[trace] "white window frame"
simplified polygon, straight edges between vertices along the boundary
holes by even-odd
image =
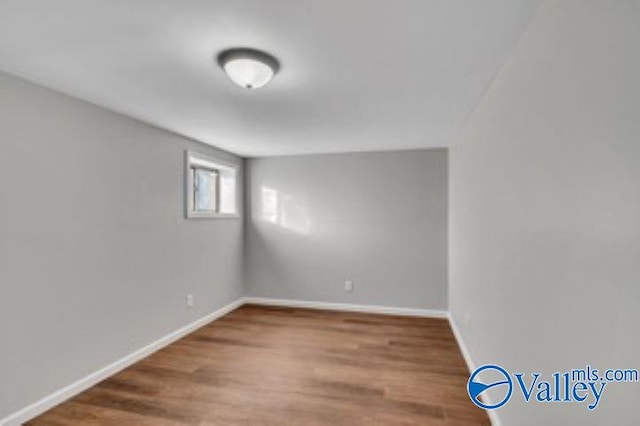
[[[239,209],[239,178],[239,166],[230,162],[189,150],[185,152],[185,167],[184,171],[185,179],[185,218],[190,219],[232,218],[240,218]],[[194,200],[193,188],[194,182],[191,170],[195,166],[199,168],[214,170],[220,173],[223,171],[233,171],[235,178],[235,213],[223,213],[211,211],[199,211],[193,210]],[[220,189],[218,186],[218,201],[220,198]],[[218,178],[218,185],[221,179]]]

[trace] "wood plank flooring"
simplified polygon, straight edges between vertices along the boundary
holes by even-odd
[[[27,423],[33,425],[396,425],[490,425],[485,412],[473,405],[466,394],[467,369],[446,320],[245,305]]]

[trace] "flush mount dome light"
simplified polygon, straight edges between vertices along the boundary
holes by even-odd
[[[274,57],[264,52],[252,49],[242,48],[224,50],[218,57],[218,62],[233,82],[242,87],[249,89],[254,89],[262,87],[271,80],[279,68],[279,63]]]

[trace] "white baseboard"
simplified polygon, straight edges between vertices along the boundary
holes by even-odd
[[[103,380],[113,375],[190,333],[237,308],[245,302],[241,298],[181,328],[140,349],[89,375],[24,408],[0,421],[1,426],[12,426],[19,425],[39,415],[66,400],[93,386]]]
[[[280,299],[260,297],[244,297],[244,303],[248,303],[260,305],[302,308],[341,311],[394,315],[423,317],[440,318],[448,318],[448,313],[444,310],[423,309],[413,308],[394,307],[374,305],[365,305],[311,301],[307,301],[288,299]]]
[[[464,359],[467,366],[470,372],[473,372],[477,367],[472,359],[467,347],[458,328],[456,323],[453,318],[449,313],[448,315],[448,319],[452,330],[456,340]]]
[[[450,313],[448,313],[447,317],[459,348],[462,354],[466,364],[470,372],[475,371],[477,367],[471,356],[469,351],[466,345],[458,328],[456,323]],[[498,413],[494,410],[484,410],[486,411],[493,426],[501,426],[502,424],[498,416]]]

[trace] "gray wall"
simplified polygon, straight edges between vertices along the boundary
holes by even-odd
[[[513,370],[553,372],[592,364],[596,368],[640,368],[640,134],[640,1],[575,0],[545,2],[513,55],[496,78],[457,144],[450,149],[450,285],[452,313],[476,364],[497,363]],[[505,425],[637,425],[640,384],[609,384],[598,407],[593,413],[580,404],[524,404],[518,396],[497,412]]]
[[[242,296],[242,219],[184,221],[183,217],[183,150],[191,149],[241,164],[238,158],[113,113],[0,73],[0,342],[0,419]],[[194,292],[197,306],[189,310],[185,306],[185,294]]]
[[[446,281],[447,152],[443,149],[384,153],[298,156],[247,160],[248,186],[246,249],[246,272],[249,296],[418,308],[447,309]],[[275,191],[278,195],[279,211],[276,218],[263,206],[262,199]],[[348,293],[343,291],[343,280],[354,280],[354,292]]]

